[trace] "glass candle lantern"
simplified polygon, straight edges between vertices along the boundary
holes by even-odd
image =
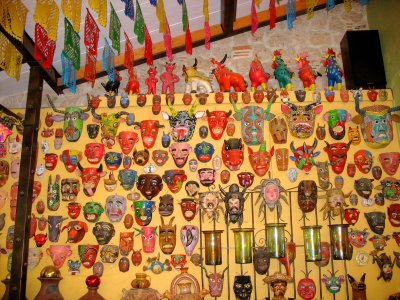
[[[253,228],[238,228],[236,229],[232,229],[234,233],[235,255],[235,262],[239,264],[253,263],[252,262],[252,234],[254,230]]]
[[[267,241],[268,253],[270,258],[281,258],[285,257],[285,229],[286,223],[269,223],[271,224],[266,224],[267,236]]]
[[[330,231],[330,237],[332,256],[334,260],[351,260],[352,256],[353,249],[349,241],[348,234],[348,230],[349,224],[336,224],[334,225],[329,225]]]
[[[322,257],[321,246],[321,237],[320,230],[322,226],[316,225],[312,226],[302,226],[301,228],[303,231],[304,246],[305,252],[305,260],[308,261],[321,261]]]
[[[205,264],[208,265],[221,265],[222,263],[221,246],[221,234],[224,230],[215,230],[213,231],[203,231],[203,232],[205,239]]]

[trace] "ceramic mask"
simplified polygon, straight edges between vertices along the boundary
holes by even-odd
[[[78,245],[78,251],[80,260],[82,264],[85,268],[91,268],[94,264],[96,260],[99,249],[99,245],[92,245],[89,244],[85,245]]]
[[[100,203],[91,201],[86,203],[83,208],[84,216],[87,221],[93,223],[98,222],[101,216],[104,211],[104,209]]]
[[[72,251],[69,245],[51,245],[46,249],[46,253],[50,256],[53,262],[54,267],[58,269],[60,269],[63,265],[67,257],[69,257],[72,253]]]
[[[224,140],[224,144],[222,148],[221,156],[225,166],[231,171],[235,171],[239,170],[244,160],[244,144],[242,143],[242,139],[235,138],[231,138],[227,140]]]
[[[189,110],[180,111],[176,111],[173,107],[168,105],[171,113],[171,115],[165,112],[161,112],[165,120],[168,120],[171,128],[171,133],[172,139],[176,142],[186,142],[190,141],[193,136],[195,130],[197,119],[202,117],[204,115],[204,111],[199,112],[195,112],[196,106],[196,100]]]
[[[58,128],[57,128],[55,132],[54,148],[57,150],[59,150],[62,146],[63,137],[63,133],[62,129]]]
[[[199,230],[197,226],[189,225],[183,225],[180,232],[181,234],[180,236],[182,244],[185,250],[186,255],[191,256],[198,242],[199,236]]]
[[[111,152],[106,152],[104,156],[104,159],[107,169],[111,171],[117,170],[120,166],[122,162],[122,154],[118,152],[117,152],[109,151]]]
[[[190,221],[193,220],[196,214],[197,203],[193,200],[195,199],[187,198],[183,198],[180,203],[182,214],[186,221]]]
[[[106,175],[106,174],[107,173],[102,171],[102,164],[97,168],[83,168],[80,164],[78,161],[78,167],[77,174],[81,177],[84,194],[87,196],[93,196],[97,188],[100,178]]]
[[[249,187],[253,184],[255,175],[251,172],[241,172],[237,174],[239,185],[242,187]]]
[[[394,227],[400,227],[400,204],[396,204],[398,203],[394,204],[391,204],[387,209],[387,213],[390,224]]]
[[[84,237],[87,231],[88,231],[88,227],[86,223],[81,221],[73,220],[75,221],[70,221],[67,225],[62,228],[63,232],[66,228],[68,233],[67,243],[77,243],[81,241]]]
[[[78,179],[72,178],[65,178],[61,180],[61,190],[62,200],[65,201],[71,201],[73,202],[77,200],[77,197],[80,190],[80,183]]]
[[[105,263],[114,263],[118,258],[119,254],[119,250],[118,246],[114,245],[105,245],[101,248],[100,253],[100,257],[102,262]]]
[[[57,211],[60,205],[60,185],[59,181],[60,177],[61,176],[57,175],[54,183],[52,182],[52,178],[50,174],[48,182],[47,197],[47,208],[52,211]]]
[[[159,175],[155,174],[140,174],[138,178],[137,184],[137,188],[146,199],[150,200],[154,198],[161,192],[163,188],[163,184],[162,179]]]
[[[56,168],[58,159],[58,155],[53,153],[48,153],[46,154],[45,155],[45,168],[50,171],[52,171]]]
[[[9,175],[10,171],[10,167],[9,163],[5,160],[0,160],[0,187],[4,186],[7,182]]]
[[[268,250],[267,247],[255,247],[253,250],[253,266],[257,273],[261,275],[265,275],[268,272],[270,264],[270,258],[268,254]]]
[[[100,125],[98,124],[87,124],[87,132],[90,139],[96,139],[96,138],[98,135],[100,129]]]
[[[92,231],[93,235],[94,234],[99,245],[104,245],[109,243],[109,242],[115,234],[115,230],[113,224],[108,222],[97,222],[93,228]]]
[[[304,106],[299,106],[292,103],[288,102],[281,104],[281,109],[286,118],[289,125],[289,130],[293,137],[303,138],[307,138],[311,136],[314,132],[314,128],[316,115],[322,112],[323,106],[317,102],[312,103]]]
[[[154,150],[152,153],[152,158],[155,164],[160,167],[161,166],[163,166],[168,160],[169,159],[168,152],[164,150]]]
[[[84,154],[90,164],[97,164],[101,161],[103,157],[105,152],[104,145],[100,143],[89,143],[85,145],[85,149]]]
[[[196,159],[193,159],[189,160],[189,170],[192,172],[196,172],[198,168],[198,161]]]
[[[316,261],[315,264],[320,267],[324,267],[328,265],[330,261],[330,246],[329,242],[322,241],[321,244],[321,254],[322,258],[321,261]]]
[[[163,181],[167,184],[168,189],[173,193],[178,193],[181,189],[183,185],[183,184],[187,179],[187,177],[184,170],[166,170],[163,176],[162,177]]]
[[[190,197],[194,197],[198,194],[199,190],[200,187],[198,182],[196,181],[190,180],[192,181],[188,181],[185,185],[185,190],[188,196]]]
[[[121,255],[126,256],[133,250],[134,242],[134,237],[133,232],[120,232],[119,247],[121,254]]]
[[[187,161],[189,155],[192,151],[192,147],[187,143],[174,143],[169,147],[169,151],[177,167],[180,168],[184,167]]]
[[[304,171],[307,175],[311,170],[312,166],[316,165],[314,158],[318,156],[320,153],[319,151],[313,152],[316,148],[318,143],[317,139],[314,138],[314,141],[312,146],[306,145],[305,141],[302,146],[295,148],[293,140],[290,145],[291,152],[292,151],[294,155],[295,156],[290,156],[290,159],[295,162],[297,168]]]
[[[110,195],[106,198],[105,211],[105,212],[107,216],[111,222],[119,222],[123,217],[126,211],[126,198],[122,196],[118,195]]]
[[[332,272],[330,277],[324,274],[322,278],[321,279],[330,294],[335,294],[339,292],[341,288],[341,284],[345,282],[344,276],[342,275],[336,277],[334,273],[333,275]]]
[[[351,142],[347,143],[337,143],[329,144],[329,143],[325,141],[326,145],[324,148],[328,155],[329,160],[332,167],[333,172],[336,174],[341,174],[343,171],[346,164],[347,157],[347,153],[350,148]]]
[[[385,153],[380,153],[378,157],[384,171],[390,176],[394,176],[398,169],[400,161],[400,152],[383,152]]]
[[[249,147],[248,148],[249,156],[249,160],[252,167],[256,175],[262,177],[268,172],[270,165],[271,159],[274,154],[275,150],[274,151],[274,146],[271,147],[270,152],[266,151],[266,144],[264,140],[260,146],[260,147],[259,151],[255,152]]]
[[[325,190],[329,188],[330,187],[329,170],[329,164],[326,160],[325,162],[316,162],[317,172],[319,184],[320,187]]]
[[[358,150],[358,151],[354,153],[354,160],[355,164],[360,172],[364,174],[367,174],[371,170],[373,162],[373,157],[371,152],[367,150]]]
[[[298,202],[300,209],[304,212],[302,213],[307,213],[311,212],[315,209],[317,202],[318,197],[317,192],[317,186],[314,180],[301,180],[298,186]]]
[[[129,191],[134,188],[135,183],[137,180],[137,174],[136,170],[129,169],[127,170],[123,169],[125,170],[119,170],[118,178],[124,190]]]
[[[369,213],[364,213],[364,215],[367,220],[369,226],[372,231],[377,234],[383,234],[385,228],[385,224],[386,214],[383,212],[367,212]]]
[[[214,140],[218,140],[222,137],[227,126],[228,122],[233,121],[233,118],[230,117],[232,113],[232,111],[227,112],[221,111],[216,111],[210,112],[208,109],[206,112],[207,116],[206,117],[208,124],[211,136]]]
[[[103,276],[104,266],[102,262],[95,262],[92,269],[93,269],[93,275],[99,277]]]
[[[326,136],[325,124],[324,123],[321,127],[319,124],[317,124],[316,135],[319,140],[324,140]]]
[[[73,219],[77,219],[78,218],[82,208],[80,203],[74,202],[70,202],[67,207],[68,209],[68,213],[69,217]]]
[[[269,123],[270,133],[272,137],[274,144],[285,144],[287,141],[287,136],[288,130],[287,125],[284,119],[282,118],[277,118],[279,117],[272,119]]]
[[[359,230],[350,228],[350,230],[348,233],[348,237],[351,244],[352,245],[358,248],[364,247],[365,246],[367,242],[367,238],[369,234],[370,233],[366,231],[366,227],[364,230]]]
[[[148,150],[146,149],[137,151],[136,148],[133,153],[133,159],[136,165],[142,166],[146,165],[149,160],[150,155]]]
[[[214,169],[210,168],[202,168],[198,170],[198,176],[197,176],[200,182],[203,186],[208,187],[214,184],[214,183],[217,178],[217,173]]]
[[[135,228],[136,232],[137,230],[141,236],[143,248],[143,252],[146,253],[153,253],[155,248],[157,229],[156,227],[145,226],[140,229],[140,230]]]
[[[238,184],[233,184],[229,187],[229,191],[227,192],[224,191],[220,185],[219,187],[221,192],[224,198],[225,208],[225,223],[228,224],[228,222],[234,224],[238,222],[240,226],[243,222],[243,214],[245,198],[244,199],[244,194],[247,188],[245,188],[240,192]]]
[[[346,111],[347,110],[341,109],[334,109],[328,111],[324,114],[323,119],[328,122],[328,126],[329,132],[332,138],[336,140],[340,140],[344,138],[346,132],[345,127],[346,121],[352,120],[351,119],[351,114]]]
[[[28,270],[31,270],[35,268],[40,262],[43,256],[43,252],[41,249],[41,248],[36,247],[34,248],[29,248],[28,257]]]
[[[358,221],[360,213],[360,211],[356,208],[346,208],[344,212],[344,218],[348,224],[353,225],[355,225]]]
[[[168,224],[164,224],[164,219],[161,215],[161,225],[159,228],[159,244],[161,251],[165,254],[170,254],[174,251],[176,244],[176,225],[172,225],[172,221],[176,218],[174,217],[171,218]]]
[[[380,181],[380,182],[383,189],[383,194],[385,199],[393,201],[396,201],[400,199],[400,180],[393,177],[387,177]]]
[[[173,213],[174,209],[174,201],[173,197],[169,194],[165,194],[167,195],[161,196],[159,198],[160,200],[158,208],[160,216],[169,216]]]
[[[315,296],[317,291],[315,283],[311,278],[307,277],[299,280],[297,287],[297,291],[299,295],[302,299],[309,300],[315,299],[314,298]]]
[[[63,162],[65,167],[68,172],[74,172],[77,167],[78,162],[81,161],[82,157],[82,155],[81,151],[77,150],[64,150],[60,156],[60,160]]]
[[[151,223],[152,218],[152,214],[155,210],[156,209],[154,201],[146,200],[139,200],[133,202],[132,209],[134,210],[135,214],[135,220],[138,225],[142,226],[146,226]]]
[[[253,287],[251,282],[251,278],[250,276],[240,275],[236,275],[234,279],[233,289],[237,300],[250,300]]]
[[[399,106],[394,107],[390,107],[383,105],[376,105],[360,108],[360,91],[355,97],[356,110],[359,115],[358,115],[351,120],[357,124],[361,124],[361,130],[364,140],[368,146],[375,149],[378,148],[383,148],[390,144],[393,138],[393,128],[392,121],[398,122],[400,119],[398,115],[392,113],[400,110]]]
[[[356,191],[359,196],[365,199],[369,199],[372,193],[373,188],[373,184],[371,183],[375,180],[374,179],[362,178],[359,179],[354,181],[354,187]]]
[[[211,143],[205,142],[203,140],[203,142],[196,144],[194,151],[196,156],[199,161],[204,163],[209,162],[212,158],[212,156],[214,153],[215,152],[214,147]]]
[[[63,110],[57,109],[52,101],[48,95],[48,100],[54,112],[62,114],[63,115],[56,115],[52,116],[52,120],[57,122],[64,121],[63,129],[66,139],[70,142],[74,142],[78,141],[81,135],[83,127],[83,122],[90,116],[86,112],[90,111],[89,99],[89,95],[87,100],[88,104],[84,110],[78,107],[67,107]]]

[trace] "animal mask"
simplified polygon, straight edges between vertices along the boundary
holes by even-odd
[[[365,246],[367,242],[367,238],[369,234],[370,233],[366,231],[366,227],[364,230],[358,230],[354,229],[353,231],[352,227],[348,233],[348,236],[350,243],[354,246],[358,248],[364,247]]]
[[[228,122],[233,120],[234,119],[230,117],[232,113],[231,109],[229,112],[220,111],[216,111],[210,112],[208,109],[206,112],[207,116],[206,117],[208,124],[211,136],[214,140],[218,140],[222,137],[225,130]]]
[[[168,152],[164,150],[154,150],[152,153],[152,158],[154,162],[157,166],[163,166],[168,160],[169,159]]]
[[[287,125],[284,119],[276,117],[269,122],[270,133],[272,137],[274,144],[285,144],[287,141],[287,136],[288,130]]]
[[[345,143],[337,143],[329,144],[329,143],[325,141],[326,145],[326,148],[325,146],[323,150],[327,152],[330,163],[335,174],[341,174],[343,171],[346,164],[348,150],[350,149],[351,141],[347,144]]]
[[[340,140],[344,137],[346,132],[345,127],[346,121],[352,120],[351,119],[351,114],[349,114],[346,110],[342,109],[333,109],[325,113],[323,117],[326,122],[327,120],[328,124],[329,132],[332,138],[336,140]]]
[[[304,212],[302,213],[306,213],[310,212],[314,210],[317,203],[317,197],[318,199],[317,190],[317,186],[314,180],[303,180],[299,183],[298,188],[298,202],[300,209]]]
[[[162,176],[163,181],[167,184],[167,186],[172,193],[178,193],[181,189],[183,185],[183,184],[187,179],[187,177],[184,170],[167,170],[163,173],[165,174]]]
[[[137,178],[137,174],[136,170],[131,170],[133,169],[125,170],[119,170],[118,178],[121,184],[121,186],[125,189],[123,190],[129,191],[133,188],[138,177]]]
[[[267,247],[257,247],[253,249],[253,264],[254,268],[258,274],[263,275],[264,275],[268,272],[270,264],[270,258],[269,256]]]
[[[102,164],[97,168],[83,168],[78,161],[78,167],[77,174],[81,177],[84,194],[87,196],[93,196],[95,192],[100,179],[102,177],[106,175],[106,174],[107,173],[102,171]]]
[[[296,148],[295,149],[293,141],[291,142],[290,147],[291,151],[293,152],[294,156],[290,156],[290,159],[295,162],[296,165],[298,169],[303,170],[307,175],[311,170],[312,166],[316,165],[314,158],[318,156],[321,153],[318,151],[314,152],[318,143],[317,139],[314,139],[314,142],[312,146],[308,146],[304,141],[303,146]]]
[[[109,243],[109,242],[115,234],[115,230],[113,224],[108,222],[97,222],[93,228],[92,232],[95,236],[98,244],[100,245],[104,245]]]
[[[371,170],[373,162],[373,157],[371,152],[367,150],[358,150],[358,151],[354,153],[354,160],[355,164],[360,172],[364,174],[367,174]]]
[[[242,139],[235,138],[231,138],[227,140],[224,140],[224,144],[222,148],[221,156],[225,166],[232,171],[234,171],[239,170],[244,160],[244,144],[242,143]]]
[[[385,224],[386,214],[383,212],[371,212],[367,213],[364,213],[364,215],[367,221],[370,228],[374,233],[379,234],[383,234],[385,228]]]
[[[178,143],[173,143],[169,148],[170,153],[177,167],[180,168],[184,167],[187,161],[189,155],[192,151],[192,147],[187,143],[180,143],[176,142]]]
[[[116,195],[110,195],[106,198],[105,211],[107,216],[111,222],[119,222],[123,217],[126,211],[126,198],[122,196]]]
[[[248,148],[249,156],[249,160],[252,167],[254,171],[258,176],[262,177],[268,172],[270,165],[271,159],[274,154],[274,147],[273,145],[268,153],[266,150],[266,144],[264,140],[260,146],[260,147],[259,151],[255,152],[249,147]]]
[[[372,193],[373,186],[372,181],[373,183],[374,179],[362,178],[359,179],[354,181],[354,187],[356,190],[357,194],[361,197],[365,199],[369,199]]]
[[[214,147],[211,143],[205,142],[203,140],[203,142],[196,144],[194,151],[198,160],[204,163],[210,161],[215,150],[214,151]]]
[[[161,215],[161,225],[159,228],[159,243],[161,251],[165,254],[170,254],[174,251],[176,244],[176,225],[172,226],[172,222],[176,218],[174,217],[171,218],[168,224],[164,224],[164,219]]]
[[[60,156],[60,160],[64,163],[66,170],[71,173],[72,172],[74,172],[76,168],[79,161],[81,161],[82,157],[82,155],[81,151],[77,150],[64,150]]]
[[[150,155],[148,150],[146,149],[137,151],[136,148],[133,153],[133,159],[136,165],[143,166],[147,164]]]
[[[146,226],[151,223],[152,218],[152,214],[155,210],[155,203],[154,201],[146,200],[140,200],[138,201],[134,201],[132,207],[135,213],[135,220],[138,225],[142,226]]]
[[[286,118],[289,125],[289,129],[293,137],[304,138],[308,138],[313,134],[314,130],[315,121],[316,115],[320,113],[324,106],[316,102],[309,104],[305,106],[298,106],[289,102],[285,103],[281,104],[281,109]]]
[[[325,283],[325,287],[326,287],[329,293],[334,294],[338,293],[340,291],[341,287],[341,284],[346,281],[345,280],[343,275],[336,277],[336,272],[334,273],[330,272],[332,276],[328,277],[328,276],[324,274],[321,280],[322,280],[323,283]]]
[[[399,166],[400,160],[400,152],[387,152],[383,153],[380,153],[378,157],[379,161],[381,163],[383,170],[390,176],[394,176],[397,171]]]

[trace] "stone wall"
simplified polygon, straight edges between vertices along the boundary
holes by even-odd
[[[345,13],[343,4],[338,5],[330,11],[324,10],[317,11],[312,19],[308,20],[306,15],[298,17],[295,21],[293,30],[288,30],[286,21],[277,23],[276,28],[270,31],[269,26],[259,28],[254,36],[249,32],[212,43],[209,51],[202,46],[193,49],[193,55],[190,56],[184,52],[174,55],[174,61],[177,65],[176,73],[180,76],[182,65],[192,65],[196,56],[198,60],[198,70],[206,74],[210,73],[212,66],[209,58],[221,60],[225,53],[229,54],[225,64],[235,71],[244,75],[249,84],[248,73],[250,63],[256,53],[260,59],[266,71],[272,74],[271,61],[274,50],[280,49],[284,60],[291,69],[296,72],[295,63],[296,56],[303,51],[307,51],[312,65],[316,71],[324,74],[324,69],[321,61],[328,48],[333,48],[337,55],[339,63],[341,63],[340,42],[346,30],[363,30],[368,29],[366,8],[353,1],[350,13]],[[85,105],[86,93],[97,95],[104,95],[104,90],[100,83],[107,81],[107,77],[97,79],[93,90],[88,82],[78,86],[76,95],[64,89],[64,95],[60,95],[56,101],[57,106]],[[25,104],[27,91],[0,99],[0,103],[9,108],[23,108]],[[144,64],[135,68],[141,85],[141,92],[146,92],[147,88],[144,82],[147,75],[148,66]],[[49,93],[53,98],[57,96],[46,83],[44,89],[43,107],[49,107],[45,94]],[[324,75],[317,79],[317,89],[327,88],[327,79]],[[163,71],[163,66],[167,58],[155,60],[159,76]],[[182,76],[175,89],[179,93],[184,92],[184,81]],[[128,79],[127,70],[121,72],[122,79],[121,88],[125,86]],[[294,90],[302,88],[302,84],[297,75],[293,82]],[[278,82],[272,77],[269,82],[269,87],[278,88]],[[218,87],[214,78],[213,83],[214,90],[218,92]],[[161,85],[159,81],[158,88],[161,93]]]

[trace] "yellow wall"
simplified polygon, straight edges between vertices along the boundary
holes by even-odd
[[[367,294],[369,299],[387,299],[388,295],[398,291],[398,283],[399,269],[395,267],[392,282],[377,281],[379,270],[377,265],[372,263],[372,256],[367,266],[358,266],[355,261],[355,256],[359,250],[355,248],[352,261],[333,261],[326,267],[320,269],[313,263],[307,263],[308,271],[312,270],[310,276],[317,283],[318,299],[321,291],[323,298],[328,299],[333,298],[320,283],[319,277],[334,268],[340,274],[345,274],[344,268],[357,279],[366,272]],[[306,267],[304,255],[301,213],[297,203],[297,185],[301,179],[317,179],[316,167],[307,175],[300,172],[296,183],[289,182],[285,171],[277,171],[275,157],[273,157],[271,167],[271,177],[279,178],[284,188],[290,190],[291,208],[282,202],[283,211],[282,218],[289,225],[285,228],[292,233],[293,239],[297,246],[297,253],[294,265],[296,284],[289,284],[286,296],[293,297],[298,280],[302,278]],[[227,229],[222,214],[215,228],[223,230],[223,264],[216,269],[220,271],[229,264],[230,288],[228,284],[228,275],[225,276],[225,287],[222,299],[228,299],[228,289],[230,289],[230,298],[234,299],[232,289],[233,278],[242,272],[250,275],[257,289],[257,298],[261,299],[269,295],[268,287],[264,285],[262,279],[266,276],[254,275],[251,264],[240,266],[234,262],[233,233],[231,228],[238,228],[237,224],[231,224]],[[147,257],[156,256],[159,251],[158,242],[154,255],[144,255],[142,266],[130,268],[129,272],[121,273],[118,269],[118,263],[106,264],[99,291],[106,299],[121,299],[122,288],[129,289],[135,273],[140,272]],[[81,268],[80,274],[73,276],[68,274],[66,263],[61,269],[63,279],[60,284],[60,289],[65,299],[76,299],[85,293],[85,278],[92,273],[92,269]],[[148,97],[147,105],[142,108],[136,105],[136,96],[132,96],[130,106],[126,111],[135,112],[136,120],[157,119],[165,126],[164,131],[169,132],[170,128],[168,122],[162,119],[162,115],[154,116],[151,112],[151,97]],[[42,268],[52,263],[48,255],[45,254],[38,267],[28,272],[27,289],[27,298],[32,300],[39,290],[41,284],[37,278]],[[157,275],[147,271],[153,280],[151,286],[162,293],[167,290],[172,279],[180,272],[174,270]],[[395,131],[395,140],[388,147],[378,150],[369,149],[364,142],[357,146],[351,146],[347,162],[352,162],[354,153],[360,149],[367,149],[374,153],[374,165],[378,164],[377,157],[380,152],[397,151],[399,144],[397,131]],[[354,115],[354,100],[344,104],[336,92],[335,102],[327,103],[323,97],[323,112],[316,117],[316,124],[326,123],[322,118],[324,113],[333,108],[344,108]],[[54,136],[48,139],[52,152],[60,154],[64,149],[84,149],[84,145],[90,141],[86,131],[86,124],[92,123],[91,115],[85,124],[81,139],[76,143],[64,141],[61,150],[54,150],[53,145]],[[318,203],[318,221],[314,213],[309,214],[304,224],[309,225],[322,224],[322,241],[329,241],[328,220],[323,220],[322,214],[319,210],[324,206],[324,200],[319,199]],[[86,197],[81,189],[78,198],[82,206],[88,201],[93,200],[105,204],[105,199],[110,193],[105,191],[102,179],[93,198]],[[211,110],[232,110],[226,93],[224,104],[215,104],[214,94],[210,94],[207,105],[198,105],[197,111]],[[173,195],[175,200],[175,222],[179,232],[183,224],[189,224],[184,219],[177,204],[178,199],[187,197],[183,188],[178,194]],[[346,172],[341,175],[346,179],[343,191],[347,193],[353,190],[354,179],[362,177],[372,178],[371,174],[363,175],[358,170],[355,178],[348,178]],[[245,204],[245,215],[242,227],[252,227],[252,204],[250,196]],[[246,146],[244,163],[239,171],[231,173],[231,180],[229,184],[237,182],[236,174],[242,171],[252,171],[248,158],[248,151]],[[361,212],[384,211],[390,203],[386,199],[385,206],[362,207],[360,198],[357,207]],[[62,178],[78,176],[67,172],[60,160],[55,170],[50,173],[54,176],[59,173]],[[3,209],[7,213],[6,225],[0,238],[1,246],[5,246],[6,230],[12,223],[9,216],[9,201]],[[122,222],[114,224],[117,232],[109,244],[119,245],[119,232],[127,231]],[[88,223],[89,231],[79,244],[97,243],[92,233],[93,223]],[[290,137],[284,147],[288,148],[292,140],[297,147],[305,142],[311,146],[314,136],[304,140]],[[264,222],[257,216],[258,206],[254,207],[254,226],[257,232],[264,227]],[[42,184],[42,190],[39,198],[46,202],[46,191],[48,178],[50,171],[46,171]],[[202,125],[206,125],[206,121],[198,120],[194,138],[190,142],[193,147],[201,140],[197,129]],[[158,168],[157,173],[161,175],[167,170],[176,168],[171,156],[167,164]],[[67,215],[66,203],[62,203],[57,212],[45,211],[45,215]],[[316,161],[327,161],[327,156],[323,149],[325,144],[320,140],[316,149],[322,152]],[[336,295],[336,299],[347,299],[346,287],[352,295],[350,286],[343,284],[340,292]],[[392,252],[399,249],[392,238],[384,252],[393,257]],[[266,121],[264,128],[268,151],[273,144],[269,132],[269,126]],[[215,155],[221,156],[221,146],[224,140],[212,141],[209,136],[208,141],[212,142],[216,150]],[[6,256],[3,255],[0,260],[1,279],[6,276]],[[276,259],[271,259],[270,274],[280,269],[285,272]],[[200,280],[200,269],[188,261],[189,271]],[[369,228],[364,216],[360,214],[360,219],[355,228],[360,229]],[[178,110],[189,109],[181,103],[181,95],[176,95],[176,103],[174,107]],[[267,210],[267,222],[277,222],[276,212]],[[153,215],[151,226],[160,226],[160,218],[157,210]],[[280,99],[272,107],[272,112],[278,116],[282,116],[280,109]],[[177,244],[174,253],[184,253],[184,249],[177,233]],[[79,259],[77,245],[71,244],[73,252],[71,259],[75,260]],[[196,173],[189,172],[187,164],[184,168],[189,180],[196,180]],[[395,230],[387,220],[384,234],[392,234]],[[213,224],[206,219],[202,225],[203,230],[213,229]],[[236,130],[235,137],[241,137],[240,122],[235,120]],[[64,231],[61,235],[58,244],[65,244],[68,232]],[[135,236],[134,250],[142,248],[140,238]],[[161,128],[156,145],[150,150],[161,149]],[[14,180],[10,178],[6,185],[0,189],[8,192]],[[119,112],[121,108],[102,108],[97,111]],[[127,196],[127,192],[118,186],[116,194]],[[372,251],[372,244],[369,242],[362,250],[368,252]],[[134,129],[125,124],[121,124],[119,131]],[[190,223],[199,226],[200,220],[199,215]],[[134,166],[130,167],[137,170],[139,174],[143,173],[143,167]],[[41,152],[38,157],[38,163],[44,163],[44,156]],[[312,101],[312,94],[308,91],[306,104]],[[262,178],[256,176],[253,187],[259,184]],[[211,163],[199,163],[199,167],[211,167]],[[227,257],[227,233],[229,237],[229,261]],[[362,107],[370,104],[365,94]],[[161,195],[170,193],[165,184]],[[43,109],[41,115],[43,120],[49,109]],[[81,162],[83,166],[89,166],[85,156]],[[43,252],[53,243],[47,242],[43,247]],[[335,175],[330,169],[330,179],[333,183]],[[99,221],[109,221],[104,213]],[[135,148],[143,149],[141,139]],[[291,91],[290,97],[293,102],[298,103]],[[392,107],[392,99],[383,103]],[[327,142],[336,142],[327,134]],[[120,151],[119,145],[115,145],[112,151]],[[336,217],[332,224],[340,223],[340,218]],[[346,128],[355,126],[352,122],[348,122]],[[62,127],[62,123],[56,123],[53,128]],[[82,212],[78,220],[85,221]],[[242,107],[243,103],[240,99],[237,107]],[[0,286],[0,293],[4,293],[4,286]],[[162,260],[169,257],[161,253]],[[163,110],[168,112],[168,108],[163,104]],[[290,162],[288,167],[295,167],[294,163]],[[196,157],[193,152],[188,159]],[[31,239],[30,247],[34,247],[34,243]],[[200,251],[198,243],[195,253]],[[134,214],[129,207],[127,212]],[[347,134],[343,141],[348,141]],[[252,147],[256,152],[259,147]],[[200,191],[207,191],[203,186]],[[206,267],[211,272],[213,267]],[[259,233],[257,239],[264,235]],[[221,184],[218,178],[216,185]],[[275,149],[283,146],[275,145]],[[254,203],[258,195],[254,195]],[[106,105],[105,99],[101,105]],[[225,133],[223,138],[229,138]],[[164,96],[161,103],[165,103]],[[265,101],[262,106],[267,107]],[[325,193],[320,191],[320,196]],[[96,141],[100,142],[99,136]],[[253,99],[251,105],[255,104]],[[158,207],[158,196],[156,202]]]

